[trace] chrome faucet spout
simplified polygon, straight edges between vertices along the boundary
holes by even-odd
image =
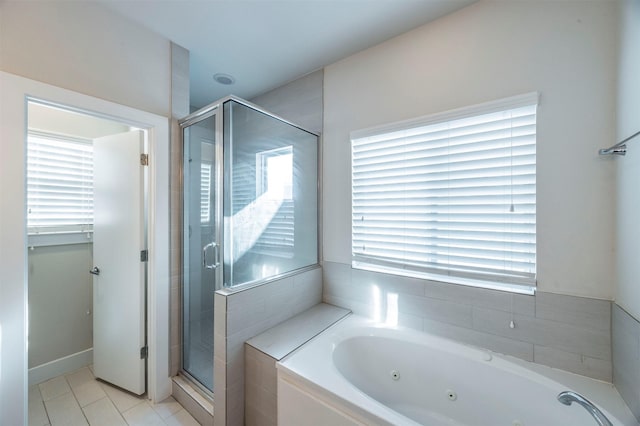
[[[595,419],[599,426],[613,426],[612,424],[602,411],[601,411],[592,403],[584,397],[576,392],[568,391],[564,391],[559,393],[557,397],[558,401],[565,405],[570,406],[572,402],[576,402],[588,411],[591,415]]]

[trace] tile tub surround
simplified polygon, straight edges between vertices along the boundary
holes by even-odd
[[[624,310],[618,304],[613,304],[612,321],[613,372],[613,382],[627,404],[640,423],[640,322]]]
[[[245,386],[245,426],[273,426],[277,425],[277,380],[276,359],[258,350],[247,344],[245,347],[245,367],[246,371]]]
[[[331,305],[321,303],[245,342],[245,426],[275,426],[277,422],[277,380],[276,363],[349,314],[348,310]]]
[[[244,387],[244,342],[296,315],[309,309],[322,301],[322,268],[317,268],[255,287],[236,292],[224,290],[215,293],[214,327],[214,425],[244,425],[245,392]]]
[[[323,302],[350,309],[355,313],[383,321],[396,320],[399,325],[420,330],[523,359],[609,382],[612,381],[611,329],[611,302],[609,301],[537,292],[535,296],[523,295],[352,269],[350,265],[333,262],[323,262]],[[516,327],[509,328],[512,319]]]

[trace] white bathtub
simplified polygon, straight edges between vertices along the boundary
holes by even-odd
[[[614,425],[637,426],[637,422],[612,385],[587,378],[460,344],[443,338],[412,330],[389,328],[375,324],[353,314],[330,328],[278,364],[278,422],[279,426],[374,424],[448,426],[588,426],[597,424],[584,408],[575,403],[570,406],[561,405],[556,398],[561,391],[572,390],[581,394],[597,405]]]

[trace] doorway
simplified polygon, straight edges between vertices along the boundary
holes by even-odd
[[[148,171],[149,181],[148,202],[149,209],[144,213],[148,224],[148,292],[146,296],[147,313],[144,319],[147,324],[148,366],[147,395],[153,402],[165,399],[171,392],[168,349],[169,345],[169,284],[168,269],[169,247],[169,206],[168,202],[169,182],[169,126],[166,118],[6,73],[0,71],[0,85],[4,94],[0,100],[0,115],[2,122],[0,129],[0,158],[2,162],[0,169],[0,373],[0,393],[4,396],[0,401],[0,424],[27,424],[28,357],[28,302],[27,293],[28,251],[26,193],[27,101],[32,100],[48,105],[105,118],[147,131],[150,160]]]
[[[146,221],[144,217],[147,171],[140,159],[147,151],[147,132],[110,119],[29,100],[27,107],[27,209],[29,329],[29,382],[30,386],[92,364],[96,377],[140,396],[146,391],[146,347],[145,309],[146,279],[146,259],[140,255],[147,252]]]

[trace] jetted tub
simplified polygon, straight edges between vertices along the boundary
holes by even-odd
[[[582,407],[575,402],[570,406],[563,405],[556,398],[561,391],[570,390],[580,393],[596,405],[615,426],[638,426],[637,421],[613,386],[606,383],[469,346],[436,336],[412,330],[386,327],[357,316],[351,315],[316,337],[278,364],[278,422],[279,426],[372,424],[450,426],[584,426],[597,425],[596,420]]]

